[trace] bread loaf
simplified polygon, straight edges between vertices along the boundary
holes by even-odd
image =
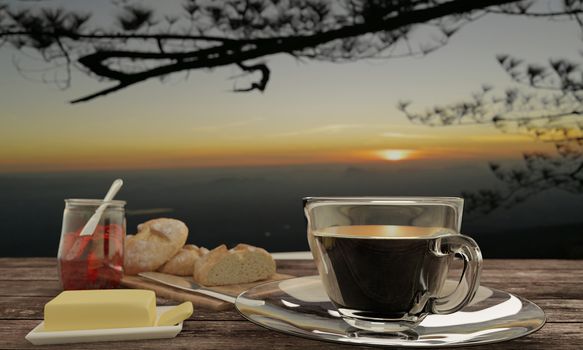
[[[248,283],[269,278],[275,274],[276,268],[275,262],[271,255],[263,249],[245,244],[238,244],[235,248],[228,250],[225,245],[219,246],[195,261],[193,277],[196,282],[206,286],[211,286]]]
[[[162,218],[148,221],[138,226],[138,232],[132,237],[125,242],[124,263],[124,273],[132,275],[146,271],[155,271],[172,257],[177,254],[184,245],[188,235],[188,227],[182,222],[176,219]]]
[[[203,255],[209,251],[205,247],[200,248],[195,245],[191,244],[187,244],[175,255],[168,261],[161,266],[158,270],[160,272],[176,275],[183,276],[190,276],[193,274],[195,261]]]

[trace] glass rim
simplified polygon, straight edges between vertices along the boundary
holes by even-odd
[[[332,196],[324,196],[320,197],[314,196],[302,197],[302,199],[305,203],[322,202],[332,202],[355,203],[366,203],[370,204],[381,203],[426,203],[463,203],[464,199],[463,197],[446,196],[340,196],[336,197]]]
[[[123,200],[116,200],[104,201],[101,199],[88,199],[76,198],[72,198],[70,199],[66,199],[64,200],[66,204],[76,205],[97,206],[106,203],[110,206],[124,206],[128,203],[127,202]]]
[[[371,196],[361,197],[356,196],[352,197],[302,197],[303,206],[305,210],[310,210],[317,207],[335,205],[349,205],[392,206],[423,205],[440,206],[446,206],[454,208],[460,212],[463,210],[464,200],[462,197],[419,196]]]

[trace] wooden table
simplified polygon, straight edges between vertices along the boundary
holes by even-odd
[[[534,334],[516,340],[470,349],[583,349],[583,260],[486,260],[481,284],[507,291],[527,298],[536,303],[545,310],[548,320],[545,326]],[[188,349],[256,349],[260,348],[275,349],[287,348],[302,349],[348,349],[353,347],[331,343],[319,342],[291,336],[268,330],[245,320],[234,311],[217,313],[196,309],[193,317],[184,323],[183,331],[174,339],[151,340],[143,341],[42,346],[51,349]],[[25,335],[43,319],[43,305],[59,292],[56,269],[56,260],[51,258],[0,258],[0,349],[27,349],[36,347],[24,340]],[[313,261],[278,261],[279,272],[300,276],[316,274]],[[158,304],[172,304],[164,300],[159,300]]]

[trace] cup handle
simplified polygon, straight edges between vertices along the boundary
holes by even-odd
[[[430,312],[437,314],[450,314],[458,311],[468,304],[474,297],[480,285],[480,276],[482,264],[482,256],[478,245],[472,238],[459,234],[441,237],[438,241],[437,246],[437,251],[443,254],[459,254],[462,258],[464,262],[463,272],[459,282],[455,290],[450,294],[446,296],[433,299],[433,302],[430,307]],[[463,284],[467,284],[467,291],[464,287]]]

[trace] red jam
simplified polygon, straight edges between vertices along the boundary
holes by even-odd
[[[119,286],[123,273],[123,249],[124,231],[122,226],[116,223],[97,227],[93,235],[83,236],[79,235],[81,228],[76,231],[63,234],[58,260],[61,284],[65,290],[92,289],[100,289],[115,288]]]

